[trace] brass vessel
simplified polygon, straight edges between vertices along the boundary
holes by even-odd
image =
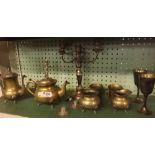
[[[146,115],[151,115],[152,113],[147,107],[147,99],[149,95],[150,94],[154,91],[153,90],[155,82],[155,73],[148,73],[150,72],[143,74],[140,76],[140,88],[144,96],[144,103],[140,110],[138,112],[142,113]]]
[[[109,86],[108,84],[109,94],[109,98],[112,99],[115,92],[124,88],[120,85],[118,84],[110,84]]]
[[[26,86],[27,89],[29,93],[33,95],[36,98],[34,99],[40,103],[43,103],[51,105],[52,108],[53,106],[53,104],[56,103],[55,101],[63,96],[64,96],[64,95],[66,91],[66,85],[70,83],[67,81],[65,81],[63,85],[62,84],[61,88],[56,85],[57,80],[55,79],[51,79],[53,78],[48,77],[48,62],[46,62],[45,65],[45,78],[41,80],[36,82],[31,79],[28,82]],[[30,84],[35,86],[35,90],[33,92],[30,88]]]
[[[99,107],[101,103],[100,99],[99,94],[98,92],[92,89],[84,89],[83,92],[83,97],[79,100],[79,104],[82,109],[85,109],[94,110],[95,113],[96,111]]]
[[[30,79],[29,82],[28,82],[26,87],[29,92],[35,97],[35,100],[41,103],[52,104],[59,98],[63,96],[64,96],[64,95],[66,91],[66,85],[70,83],[67,81],[65,81],[61,88],[57,86],[56,85],[57,80],[49,78],[47,78],[36,82]],[[29,86],[31,84],[35,85],[35,92],[32,91]]]
[[[137,87],[137,93],[136,97],[134,101],[136,103],[143,103],[143,99],[139,97],[140,91],[140,76],[145,73],[147,73],[147,70],[141,69],[134,69],[133,72],[134,78],[134,82]]]
[[[103,99],[102,99],[104,91],[103,85],[98,83],[93,83],[95,84],[92,84],[89,86],[91,90],[92,89],[96,91],[98,91],[101,102],[102,105],[103,103]]]
[[[2,92],[5,99],[10,100],[14,100],[14,102],[16,98],[23,95],[25,93],[26,89],[24,83],[24,78],[27,76],[23,75],[22,78],[22,86],[19,85],[18,78],[18,74],[13,72],[9,69],[8,68],[8,72],[6,74],[2,75],[1,76],[1,82]]]
[[[132,92],[130,90],[126,89],[122,89],[117,91],[113,94],[113,96],[111,100],[113,108],[118,109],[122,109],[123,110],[124,109],[125,110],[129,108],[129,104],[130,102],[128,97]]]

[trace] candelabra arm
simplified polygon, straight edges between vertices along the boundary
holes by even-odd
[[[96,53],[95,59],[94,57],[93,59],[89,61],[85,61],[85,63],[93,63],[98,59],[99,51],[94,52]]]
[[[75,60],[74,56],[73,59],[69,61],[67,61],[64,59],[64,55],[65,54],[61,55],[61,59],[62,59],[64,63],[73,63]]]

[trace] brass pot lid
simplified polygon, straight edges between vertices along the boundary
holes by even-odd
[[[56,84],[57,80],[50,78],[46,78],[44,79],[43,79],[37,82],[38,86],[44,87],[54,85]]]
[[[130,95],[132,92],[128,89],[120,89],[122,90],[117,90],[115,93],[119,95],[125,95],[123,96]]]

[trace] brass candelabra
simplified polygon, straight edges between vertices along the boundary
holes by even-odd
[[[59,52],[64,63],[75,63],[76,67],[76,76],[78,85],[76,87],[76,91],[74,97],[73,95],[74,100],[79,100],[81,98],[82,94],[83,87],[82,84],[82,79],[83,75],[82,68],[82,63],[94,63],[97,58],[98,60],[98,56],[100,52],[101,51],[102,51],[101,45],[100,43],[96,41],[94,44],[94,48],[92,50],[95,54],[94,58],[91,60],[85,60],[84,57],[86,53],[85,48],[80,44],[76,45],[75,47],[75,51],[73,52],[71,54],[67,53],[65,49],[66,49],[65,43],[62,43],[60,46]],[[65,60],[64,55],[71,55],[71,57],[72,57],[70,61]],[[75,52],[75,56],[74,57],[74,52]]]

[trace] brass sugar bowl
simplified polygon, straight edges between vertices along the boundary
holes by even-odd
[[[121,110],[127,110],[129,107],[130,102],[129,97],[129,96],[132,92],[130,90],[126,89],[122,89],[117,91],[113,94],[113,96],[111,100],[113,108],[117,109],[116,110],[120,109]]]
[[[2,91],[3,95],[6,100],[14,100],[14,102],[16,98],[20,96],[24,95],[24,94],[26,90],[24,83],[24,78],[27,76],[23,75],[22,78],[22,86],[19,85],[18,78],[18,74],[13,72],[9,69],[8,68],[8,72],[6,74],[2,75],[0,75],[1,83]]]
[[[94,110],[94,113],[96,113],[96,111],[99,107],[101,103],[101,102],[98,91],[96,91],[92,89],[84,89],[83,91],[83,95],[81,99],[80,98],[79,103],[80,107],[84,110],[83,111],[86,109],[90,110]]]

